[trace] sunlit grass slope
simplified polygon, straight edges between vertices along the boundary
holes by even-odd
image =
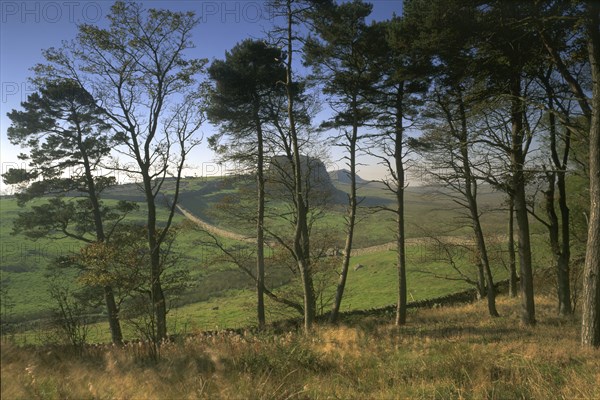
[[[401,328],[392,326],[389,319],[376,316],[366,317],[334,327],[319,326],[309,336],[293,331],[288,333],[234,334],[226,332],[209,335],[188,336],[173,343],[163,345],[159,362],[149,361],[144,347],[136,343],[119,349],[111,346],[89,348],[80,356],[67,347],[16,347],[3,342],[1,365],[1,398],[88,399],[181,399],[188,398],[211,399],[394,399],[399,398],[422,399],[470,398],[479,399],[590,399],[600,397],[600,359],[597,352],[579,347],[579,323],[577,318],[557,318],[554,299],[538,296],[537,300],[537,327],[522,327],[519,323],[519,299],[499,298],[498,307],[501,317],[493,319],[487,316],[485,302],[461,306],[419,310],[410,314],[407,325]]]

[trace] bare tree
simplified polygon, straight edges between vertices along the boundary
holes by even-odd
[[[151,301],[156,321],[155,336],[159,342],[167,337],[166,315],[167,307],[161,282],[160,253],[172,223],[179,194],[180,182],[188,153],[198,142],[194,136],[204,119],[201,107],[201,90],[194,85],[197,74],[202,71],[205,61],[185,57],[187,50],[193,47],[190,41],[191,32],[198,22],[193,13],[186,13],[152,9],[144,10],[141,4],[117,2],[110,9],[108,29],[86,24],[79,26],[78,39],[60,48],[51,48],[44,53],[48,63],[35,68],[40,76],[66,76],[76,80],[99,101],[115,132],[113,139],[119,144],[113,149],[134,162],[130,163],[116,162],[111,167],[135,179],[144,195],[147,211],[147,243],[150,254]],[[168,208],[167,219],[162,229],[158,229],[157,207],[166,202]],[[174,192],[169,200],[161,194],[162,185],[169,180],[174,181]]]
[[[287,126],[285,132],[280,124],[277,129],[280,134],[280,145],[285,151],[285,155],[291,168],[291,182],[293,182],[294,230],[293,244],[290,248],[297,263],[301,278],[303,288],[304,304],[304,328],[307,332],[311,330],[316,316],[316,303],[312,273],[310,250],[310,239],[309,218],[310,206],[304,185],[307,181],[303,177],[303,166],[302,147],[298,116],[297,98],[299,87],[295,73],[294,55],[297,51],[297,44],[300,36],[297,30],[298,26],[304,23],[307,11],[311,8],[310,2],[303,0],[272,0],[269,5],[274,18],[281,20],[281,25],[274,27],[270,34],[272,41],[282,48],[282,57],[286,72],[285,80],[281,84],[285,87],[286,97]]]
[[[469,101],[465,101],[465,95],[460,85],[444,93],[440,93],[439,89],[434,93],[432,102],[441,114],[442,125],[429,130],[421,140],[426,151],[422,154],[430,163],[429,174],[457,194],[453,196],[453,201],[468,210],[469,217],[477,246],[479,286],[483,293],[487,293],[488,311],[491,316],[498,316],[495,303],[495,289],[486,242],[480,219],[480,211],[477,196],[479,178],[475,175],[473,165],[477,163],[477,157],[474,152],[476,136],[469,132],[468,120],[470,116],[468,113]]]

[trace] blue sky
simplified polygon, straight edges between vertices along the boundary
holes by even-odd
[[[18,106],[33,91],[27,80],[31,76],[30,67],[42,61],[41,49],[60,46],[61,40],[69,40],[75,38],[78,23],[88,23],[104,26],[112,1],[0,1],[0,80],[1,84],[0,113],[0,156],[2,174],[11,168],[25,166],[16,156],[22,151],[8,142],[5,133],[10,121],[5,114]],[[142,1],[147,8],[162,8],[180,11],[194,11],[201,21],[192,36],[196,47],[190,56],[210,59],[223,58],[225,51],[231,48],[238,42],[248,37],[263,37],[262,33],[270,27],[268,12],[264,10],[262,0],[235,1],[190,0],[186,1]],[[402,0],[374,0],[372,19],[377,20],[389,19],[394,13],[401,14]],[[213,154],[203,146],[194,153],[192,162],[197,169],[189,174],[201,174],[214,173]],[[379,171],[375,166],[363,166],[360,172],[365,178],[376,179]],[[207,124],[202,131],[209,136],[214,128]],[[0,192],[5,188],[0,182]]]

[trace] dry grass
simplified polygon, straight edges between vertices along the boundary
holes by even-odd
[[[579,348],[579,323],[576,318],[566,319],[556,317],[554,300],[547,297],[537,297],[538,325],[534,328],[520,326],[518,320],[519,302],[502,296],[497,303],[502,318],[491,319],[486,315],[484,302],[457,307],[417,311],[411,315],[409,324],[401,328],[390,326],[388,320],[371,317],[339,327],[318,327],[310,337],[298,333],[250,335],[224,333],[212,336],[200,335],[162,346],[160,362],[155,363],[146,358],[144,347],[137,344],[119,348],[101,347],[88,349],[80,356],[66,348],[35,347],[21,348],[2,344],[2,399],[216,399],[341,399],[450,398],[501,399],[600,398],[600,352]]]

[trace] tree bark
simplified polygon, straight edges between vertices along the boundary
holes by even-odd
[[[257,195],[258,199],[257,212],[257,255],[256,259],[257,279],[256,283],[257,287],[257,316],[259,328],[264,328],[266,324],[264,298],[265,276],[264,251],[264,227],[265,205],[265,189],[264,166],[264,149],[262,125],[259,116],[259,104],[254,104],[254,116],[257,133]]]
[[[79,120],[75,121],[78,131],[77,141],[81,154],[85,172],[85,177],[88,194],[92,207],[92,211],[94,218],[94,224],[96,232],[96,238],[98,242],[105,242],[106,238],[100,204],[90,161],[88,156],[88,152],[82,138]],[[112,343],[120,346],[123,342],[123,337],[119,319],[119,311],[114,296],[113,288],[107,284],[103,289],[111,336]],[[77,115],[75,111],[73,115]]]
[[[353,97],[351,106],[354,115],[354,119],[351,133],[348,138],[348,143],[350,175],[350,189],[348,211],[347,221],[346,225],[347,231],[341,270],[333,306],[329,319],[331,323],[335,323],[338,317],[348,274],[352,248],[355,225],[357,208],[356,168],[356,148],[358,137],[358,128],[356,96]]]
[[[549,222],[546,226],[549,231],[550,244],[553,253],[557,278],[557,291],[559,315],[568,315],[572,314],[570,286],[570,232],[569,209],[567,204],[566,181],[566,173],[571,144],[570,129],[567,127],[563,145],[562,156],[560,156],[557,141],[558,136],[555,111],[555,98],[549,75],[540,77],[545,88],[548,101],[549,119],[550,148],[553,171],[546,171],[546,177],[548,181],[548,189],[545,193],[545,207]],[[555,210],[556,196],[556,188],[559,193],[558,203],[560,214],[560,220]],[[569,116],[565,114],[564,118],[568,120]]]
[[[510,87],[511,95],[511,122],[512,126],[511,135],[512,146],[511,151],[512,186],[511,191],[513,198],[517,223],[518,248],[519,254],[522,313],[521,320],[525,325],[535,325],[535,311],[533,277],[531,247],[528,215],[526,199],[524,170],[525,156],[523,148],[524,140],[524,129],[523,122],[524,116],[521,95],[520,73],[514,73],[511,79]]]
[[[557,185],[559,192],[559,206],[561,217],[561,250],[557,267],[558,274],[559,308],[560,315],[569,315],[573,313],[571,294],[570,259],[570,212],[567,204],[566,181],[565,177],[566,173],[565,168],[557,173]]]
[[[509,297],[517,297],[517,286],[518,278],[516,268],[516,260],[514,238],[514,205],[513,201],[512,196],[509,196],[509,211],[508,230],[508,234],[507,249],[509,257]]]
[[[480,261],[483,269],[486,285],[486,295],[488,306],[488,311],[490,316],[497,317],[499,316],[495,303],[496,293],[495,287],[489,261],[485,240],[479,219],[477,214],[477,219],[473,218],[473,225]],[[478,211],[475,208],[475,213]]]
[[[406,269],[405,229],[404,224],[404,190],[405,182],[403,162],[396,157],[396,165],[398,177],[398,184],[396,196],[397,217],[396,215],[397,235],[396,243],[397,251],[397,263],[398,285],[398,297],[395,324],[398,326],[406,324],[407,314],[407,292]]]
[[[295,119],[292,64],[294,51],[293,44],[294,36],[293,29],[294,19],[292,4],[292,0],[286,0],[287,32],[287,43],[286,78],[287,110],[292,147],[295,198],[296,214],[296,223],[294,241],[294,252],[302,280],[304,300],[304,328],[307,333],[312,329],[316,314],[316,303],[310,258],[310,243],[307,216],[308,212],[303,193],[301,157]]]
[[[404,204],[405,176],[403,157],[404,131],[403,121],[404,113],[404,81],[399,83],[396,95],[395,109],[394,150],[394,158],[396,178],[396,216],[397,238],[396,237],[397,255],[398,295],[395,323],[398,326],[406,324],[407,314],[407,292],[406,269],[405,227],[404,222]]]
[[[486,285],[486,291],[488,306],[488,311],[491,316],[495,317],[499,316],[496,307],[495,301],[496,293],[493,278],[491,271],[487,249],[479,215],[477,199],[477,182],[471,171],[471,164],[469,154],[469,146],[465,107],[461,92],[459,92],[459,110],[461,125],[459,135],[461,156],[462,160],[462,169],[465,182],[465,188],[464,192],[471,216],[471,221],[480,260],[480,285],[481,283],[481,272],[484,276]]]
[[[148,171],[144,169],[143,175],[146,199],[148,209],[147,213],[148,245],[150,256],[151,282],[150,288],[151,292],[151,299],[154,322],[153,340],[155,345],[158,345],[167,338],[167,332],[166,317],[167,311],[165,298],[161,283],[161,273],[160,246],[156,229],[156,211],[155,198],[152,189],[152,183]]]
[[[568,241],[565,246],[564,237],[562,242],[559,235],[560,228],[559,220],[554,207],[555,201],[555,196],[556,172],[547,172],[548,184],[548,190],[544,192],[546,213],[548,217],[549,221],[546,225],[549,232],[550,245],[554,259],[555,267],[557,274],[557,283],[558,307],[560,315],[568,315],[572,313],[570,293],[570,282],[568,257],[569,251]],[[564,254],[565,247],[568,254]],[[564,221],[564,213],[563,215],[563,223]],[[564,228],[562,230],[564,235]]]
[[[592,115],[590,128],[589,143],[590,199],[590,212],[584,272],[582,314],[582,326],[581,341],[584,346],[593,347],[600,347],[600,3],[589,0],[587,4],[588,18],[587,25],[588,41],[587,45],[592,75]]]
[[[479,300],[483,299],[486,295],[486,289],[484,269],[483,264],[481,261],[481,257],[478,256],[479,260],[476,262],[477,274],[477,299]]]

